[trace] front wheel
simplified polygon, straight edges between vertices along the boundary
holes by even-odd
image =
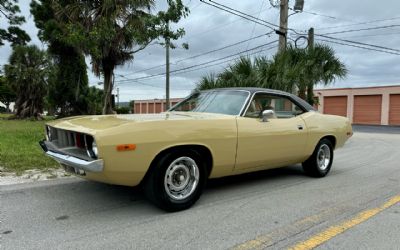
[[[152,169],[145,183],[145,191],[148,198],[159,207],[167,211],[178,211],[186,209],[193,205],[199,198],[205,185],[207,175],[206,172],[206,167],[196,151],[189,150],[168,152],[160,158]]]
[[[331,168],[334,154],[333,150],[333,146],[330,140],[326,139],[322,139],[318,144],[315,149],[313,153],[302,165],[305,172],[309,175],[315,177],[322,177],[326,176],[329,172]]]

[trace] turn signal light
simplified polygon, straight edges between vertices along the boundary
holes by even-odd
[[[134,144],[120,144],[122,145],[117,145],[117,151],[131,151],[136,149],[136,145]]]

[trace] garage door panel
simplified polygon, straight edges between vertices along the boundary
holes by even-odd
[[[364,96],[354,96],[354,112],[353,123],[358,124],[363,124],[380,125],[381,123],[382,95],[366,95]]]
[[[134,113],[139,114],[140,112],[140,107],[141,103],[135,103]]]
[[[390,95],[389,114],[389,125],[400,125],[400,94],[392,94]]]
[[[342,116],[346,117],[347,115],[347,96],[326,96],[328,97],[324,97],[324,114],[329,114]]]

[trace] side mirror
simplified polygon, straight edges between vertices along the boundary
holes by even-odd
[[[274,118],[275,114],[276,113],[272,110],[265,110],[263,111],[262,112],[262,120],[260,121],[264,122],[268,122],[269,119]]]

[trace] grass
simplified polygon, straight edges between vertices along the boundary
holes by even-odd
[[[45,121],[14,120],[9,120],[5,119],[10,115],[4,114],[0,114],[0,167],[3,167],[7,171],[15,172],[19,174],[23,173],[25,170],[34,169],[46,170],[47,169],[59,167],[58,163],[51,159],[45,156],[37,142],[44,138],[44,127]]]

